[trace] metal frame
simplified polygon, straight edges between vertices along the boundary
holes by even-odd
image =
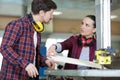
[[[91,69],[93,70],[45,70],[45,72],[43,72],[47,75],[52,76],[63,76],[76,77],[74,76],[83,77],[120,77],[120,70],[116,69],[117,70],[111,70],[107,69],[101,70]]]
[[[97,32],[96,30],[97,36],[97,49],[105,48],[110,47],[111,47],[111,31],[110,16],[110,8],[111,10],[110,5],[110,0],[95,0],[96,12],[96,22]]]

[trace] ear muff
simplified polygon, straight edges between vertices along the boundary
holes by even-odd
[[[44,31],[44,25],[39,21],[35,22],[33,19],[31,12],[28,16],[28,17],[34,28],[37,32],[41,32]]]
[[[33,22],[34,29],[38,32],[43,32],[44,31],[44,27],[42,23],[39,21],[35,22]]]
[[[83,46],[92,46],[95,40],[92,36],[92,38],[87,38],[89,39],[85,38],[85,36],[80,35],[78,39],[78,45]]]

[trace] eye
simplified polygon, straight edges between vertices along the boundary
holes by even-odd
[[[88,23],[87,25],[86,23],[86,27],[89,27]]]
[[[85,24],[83,23],[85,22],[81,22],[81,25]]]
[[[88,24],[85,25],[88,26]]]

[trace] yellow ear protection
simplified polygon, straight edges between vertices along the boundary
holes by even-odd
[[[38,32],[40,32],[44,31],[44,25],[39,21],[35,22],[33,19],[32,14],[29,14],[30,22],[32,22],[33,25],[35,30]]]
[[[39,21],[35,22],[33,22],[33,25],[35,29],[37,32],[41,32],[44,31],[44,27],[42,23]]]

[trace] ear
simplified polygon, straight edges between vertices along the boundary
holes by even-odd
[[[45,12],[42,10],[39,11],[40,16],[44,16]]]
[[[93,31],[94,34],[96,32],[96,28],[94,28]]]

